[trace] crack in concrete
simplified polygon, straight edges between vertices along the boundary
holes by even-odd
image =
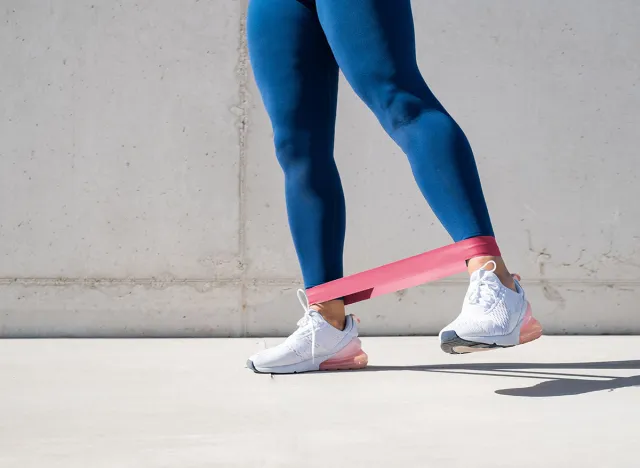
[[[564,309],[566,305],[566,299],[561,294],[550,282],[546,276],[545,267],[546,263],[552,259],[552,255],[546,251],[546,247],[539,250],[534,247],[531,230],[527,230],[528,246],[529,251],[536,256],[535,260],[538,265],[540,278],[539,279],[544,297],[548,300],[557,304],[559,309]]]

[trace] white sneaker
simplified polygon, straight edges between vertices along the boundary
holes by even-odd
[[[320,313],[310,308],[304,291],[298,290],[298,297],[305,310],[305,314],[299,321],[297,330],[278,346],[257,353],[250,357],[247,363],[247,367],[257,373],[297,373],[322,370],[337,370],[360,369],[366,367],[368,360],[366,353],[362,350],[357,328],[357,320],[352,314],[346,317],[345,329],[341,331],[327,323]]]
[[[533,318],[531,308],[518,281],[519,276],[513,275],[517,292],[505,287],[494,273],[497,265],[491,260],[479,270],[473,273],[460,315],[439,333],[442,351],[453,354],[460,354],[514,346],[532,341],[540,337],[542,333],[542,328],[539,322]],[[493,270],[487,270],[483,268],[493,262]]]

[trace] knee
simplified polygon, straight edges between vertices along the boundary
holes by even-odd
[[[274,131],[274,144],[277,159],[286,176],[301,178],[310,178],[315,174],[321,177],[335,164],[333,158],[333,140],[331,132],[315,128],[288,126],[283,127],[275,126]]]
[[[309,152],[308,145],[303,132],[293,131],[287,126],[282,127],[278,126],[274,126],[274,144],[277,159],[284,172],[287,173],[293,170],[297,167],[301,167],[308,158],[307,156]]]
[[[383,125],[392,133],[414,122],[427,111],[427,107],[421,99],[408,93],[396,92],[386,98],[382,104],[381,109]]]
[[[379,105],[380,120],[391,133],[413,123],[427,114],[436,116],[440,115],[445,121],[447,116],[443,109],[435,99],[427,99],[421,96],[401,90],[393,90],[381,98]]]
[[[384,104],[381,107],[381,114],[380,118],[381,122],[391,136],[404,129],[413,125],[419,121],[421,125],[426,125],[431,129],[443,133],[448,133],[457,129],[457,124],[436,99],[428,99],[404,92],[397,92],[385,100]]]

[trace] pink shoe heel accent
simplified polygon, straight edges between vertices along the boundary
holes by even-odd
[[[367,366],[368,362],[368,356],[362,349],[360,339],[356,337],[349,342],[349,344],[334,356],[320,365],[320,370],[350,370],[361,369]]]
[[[531,306],[528,302],[527,309],[520,332],[520,344],[524,344],[535,340],[539,338],[542,334],[543,329],[539,321],[534,318],[533,319]]]

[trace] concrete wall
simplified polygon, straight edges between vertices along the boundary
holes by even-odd
[[[280,170],[274,158],[268,121],[251,77],[244,36],[246,0],[49,0],[2,0],[0,16],[0,336],[237,336],[287,333],[301,314],[293,292],[299,284],[299,273],[286,222]],[[414,2],[420,63],[427,81],[464,128],[474,146],[500,242],[510,266],[522,274],[538,317],[552,333],[640,333],[640,227],[638,131],[640,127],[640,2],[587,0],[418,0]],[[405,159],[344,82],[340,99],[337,150],[349,207],[346,268],[351,273],[424,251],[450,242],[414,185]],[[433,334],[457,313],[465,285],[461,277],[391,295],[353,307],[367,334]]]

